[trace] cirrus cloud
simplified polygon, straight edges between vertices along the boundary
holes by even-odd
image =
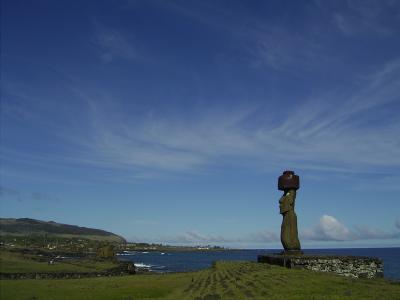
[[[101,26],[97,23],[96,23],[94,35],[92,39],[93,44],[98,48],[97,50],[101,59],[106,63],[112,62],[115,58],[121,58],[131,60],[137,58],[137,53],[135,48],[132,43],[121,31]]]

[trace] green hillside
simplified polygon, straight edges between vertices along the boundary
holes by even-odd
[[[0,218],[0,235],[22,236],[35,235],[41,235],[46,234],[50,236],[56,236],[68,238],[82,238],[105,241],[109,241],[122,243],[126,242],[124,238],[113,233],[98,229],[90,228],[58,223],[53,221],[44,221],[27,218],[21,218],[17,219],[11,218]]]

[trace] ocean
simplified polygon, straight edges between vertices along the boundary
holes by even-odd
[[[279,250],[251,249],[253,250],[235,250],[213,251],[173,252],[146,252],[128,251],[118,254],[119,260],[126,260],[133,261],[137,267],[146,268],[154,272],[181,272],[194,271],[210,267],[213,261],[221,260],[238,261],[256,261],[258,255],[262,254],[279,252]],[[357,256],[367,256],[376,257],[382,259],[384,264],[384,277],[393,280],[400,281],[400,248],[349,248],[345,249],[310,249],[302,250],[307,254],[325,254]]]

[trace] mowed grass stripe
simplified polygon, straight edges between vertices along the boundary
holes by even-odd
[[[335,299],[400,299],[400,283],[393,283],[380,279],[373,280],[363,279],[357,280],[324,273],[319,273],[303,270],[292,270],[264,264],[241,262],[219,262],[212,268],[198,272],[156,275],[138,275],[122,277],[102,278],[88,278],[77,280],[4,280],[0,282],[1,299],[35,299],[40,300],[83,299],[110,300],[139,299],[172,299],[176,300],[185,299],[205,300],[218,299]]]

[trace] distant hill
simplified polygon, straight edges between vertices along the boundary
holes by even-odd
[[[0,218],[0,235],[21,235],[44,234],[68,238],[76,237],[89,239],[116,242],[126,242],[124,238],[113,233],[98,229],[82,227],[74,225],[63,224],[52,221],[44,221],[27,218],[21,218],[17,219],[11,218]]]

